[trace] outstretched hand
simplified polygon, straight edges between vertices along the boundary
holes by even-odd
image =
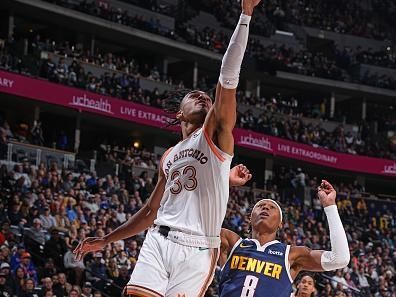
[[[262,1],[260,0],[242,0],[242,12],[243,14],[251,16],[253,13],[254,8]]]
[[[87,254],[91,252],[94,252],[102,250],[106,245],[106,241],[102,238],[98,237],[88,237],[79,243],[79,245],[75,248],[73,252],[75,256],[75,259],[78,261],[82,260],[85,256]]]
[[[240,164],[233,167],[230,172],[230,176],[229,178],[230,182],[230,186],[242,186],[246,184],[252,177],[252,175],[247,167],[242,164]]]
[[[317,195],[320,200],[323,207],[324,207],[337,204],[336,203],[336,192],[332,185],[327,181],[323,179],[321,185],[317,188],[318,192]]]

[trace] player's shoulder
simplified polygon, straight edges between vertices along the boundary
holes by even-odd
[[[247,247],[247,246],[251,247],[255,247],[257,246],[255,241],[249,238],[241,238],[240,242],[239,243],[239,247]]]

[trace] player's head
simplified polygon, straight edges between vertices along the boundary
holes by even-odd
[[[250,219],[251,221],[252,230],[262,233],[275,233],[282,226],[282,222],[283,218],[282,211],[280,205],[275,201],[271,199],[262,199],[255,204],[252,210]]]
[[[296,297],[313,297],[316,291],[315,285],[315,281],[312,275],[307,273],[303,274],[298,283],[297,288],[297,292]]]
[[[179,90],[174,92],[169,93],[167,97],[164,102],[164,108],[166,112],[175,115],[174,119],[168,122],[170,126],[171,125],[177,125],[184,122],[187,123],[191,123],[195,124],[199,126],[203,125],[204,121],[209,110],[212,105],[212,100],[209,95],[205,92],[197,90]]]
[[[203,124],[205,120],[207,114],[212,105],[212,100],[208,94],[202,91],[197,90],[193,90],[186,94],[182,100],[180,104],[180,108],[175,117],[181,122],[187,122],[197,124]]]

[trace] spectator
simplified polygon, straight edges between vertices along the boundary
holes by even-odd
[[[342,272],[339,268],[336,272],[336,275],[332,277],[332,285],[334,289],[338,288],[339,286],[340,284],[341,286],[341,290],[347,289],[348,287],[347,282],[343,276],[342,277]]]
[[[63,268],[63,259],[65,254],[67,250],[67,247],[65,241],[60,237],[59,232],[58,230],[54,229],[51,232],[51,238],[47,241],[45,242],[44,249],[44,254],[48,257],[54,260],[55,265],[58,267]]]
[[[12,271],[15,271],[17,267],[19,267],[21,260],[22,255],[26,252],[24,244],[18,244],[17,246],[17,250],[15,251],[11,257],[11,267]]]
[[[43,293],[44,297],[45,296],[46,292],[51,292],[53,294],[52,290],[53,288],[53,283],[51,278],[50,277],[46,277],[42,279],[42,285],[41,289]]]
[[[28,278],[25,283],[22,292],[21,297],[38,297],[38,294],[34,292],[35,284],[33,280]]]
[[[52,278],[58,274],[58,271],[54,264],[54,260],[51,258],[46,258],[46,260],[43,267],[39,271],[39,273],[40,279],[45,278]]]
[[[7,281],[7,276],[4,272],[0,272],[0,296],[2,297],[6,297],[13,296],[13,292],[12,288],[8,285],[7,284],[6,279]]]
[[[12,289],[13,288],[14,288],[15,283],[14,285],[13,279],[11,273],[11,268],[9,264],[5,262],[0,265],[0,273],[3,273],[5,275],[6,281],[5,285]]]
[[[73,241],[72,244],[71,249],[69,249],[66,253],[64,257],[64,267],[68,270],[69,270],[72,275],[70,278],[77,284],[81,283],[82,278],[85,267],[83,260],[78,261],[77,262],[73,253],[73,250],[77,247],[78,243],[77,241]]]
[[[31,256],[28,252],[24,252],[26,253],[22,254],[21,260],[20,264],[17,269],[18,271],[18,268],[22,268],[26,277],[29,279],[31,279],[35,282],[34,283],[33,285],[38,283],[38,279],[37,272],[33,263],[31,260]]]
[[[106,266],[103,264],[102,259],[103,255],[101,252],[97,252],[94,256],[94,260],[89,267],[90,271],[90,276],[89,274],[88,279],[92,282],[94,287],[99,289],[103,289],[104,285],[104,284],[103,280],[106,279]]]
[[[114,284],[121,288],[124,288],[128,282],[130,278],[127,266],[124,265],[119,268],[119,273],[118,277],[114,280]],[[117,290],[116,295],[117,293],[117,295],[121,293],[121,290]]]
[[[302,170],[301,168],[298,168],[294,179],[291,180],[291,182],[294,188],[298,188],[305,187],[305,175]]]
[[[66,297],[70,295],[68,293],[72,290],[72,286],[71,284],[67,282],[66,276],[64,273],[60,273],[56,276],[58,276],[58,282],[54,282],[53,289],[54,292],[57,297]],[[77,295],[78,297],[78,293],[77,291]]]
[[[81,297],[93,297],[92,292],[92,284],[89,282],[85,282],[83,286],[82,285],[82,290]]]
[[[40,220],[42,224],[42,226],[45,230],[49,230],[57,226],[57,223],[55,219],[50,212],[50,209],[47,205],[44,209],[44,213],[40,215]]]
[[[45,243],[45,238],[44,231],[42,227],[42,223],[40,219],[38,218],[37,218],[33,220],[33,227],[31,228],[26,231],[25,238],[29,244],[38,245],[44,245]]]

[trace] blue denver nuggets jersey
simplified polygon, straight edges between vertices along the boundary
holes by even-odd
[[[256,240],[252,239],[245,239],[237,242],[221,272],[220,279],[220,297],[289,297],[292,291],[292,282],[288,260],[290,246],[286,245],[275,240],[268,243],[263,246]]]

